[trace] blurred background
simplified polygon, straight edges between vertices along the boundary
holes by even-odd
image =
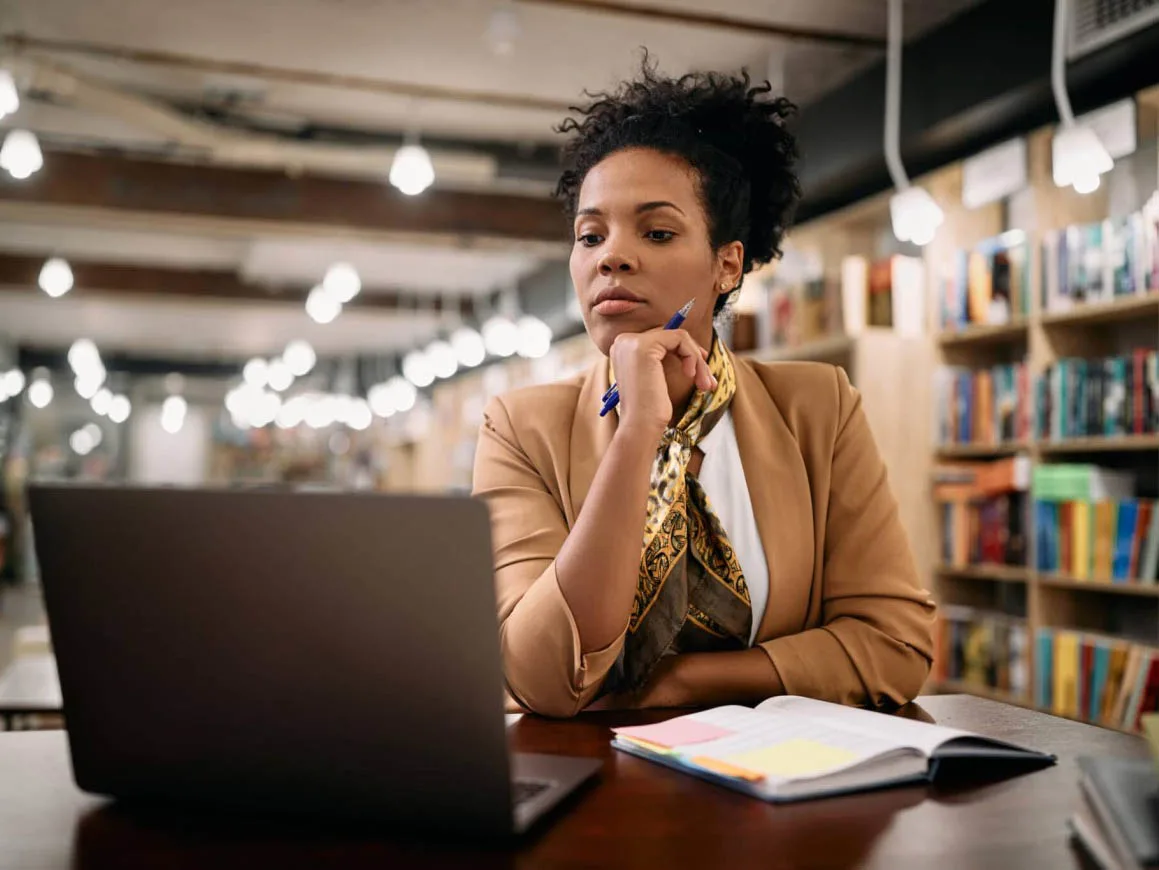
[[[1053,691],[1060,662],[1081,682],[1095,653],[1144,656],[1159,639],[1159,597],[1155,583],[1159,484],[1159,154],[1159,3],[1146,0],[719,0],[708,7],[692,0],[202,0],[0,0],[0,670],[21,653],[45,654],[42,620],[25,486],[40,479],[191,485],[269,484],[390,491],[467,492],[483,406],[494,393],[569,376],[594,362],[568,276],[569,229],[553,193],[562,138],[553,129],[585,97],[635,74],[645,47],[664,73],[744,69],[796,102],[804,200],[783,261],[751,276],[722,333],[738,354],[841,364],[862,392],[922,573],[944,607],[932,688],[966,688],[1130,729],[1135,723]],[[891,45],[900,67],[887,76]]]

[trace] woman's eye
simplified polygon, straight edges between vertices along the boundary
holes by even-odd
[[[674,232],[665,230],[651,230],[645,234],[648,239],[657,242],[667,242],[674,238],[675,234]]]
[[[576,240],[586,247],[592,247],[598,244],[602,239],[602,237],[594,233],[586,233],[578,236]]]

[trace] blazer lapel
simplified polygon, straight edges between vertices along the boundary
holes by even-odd
[[[733,358],[737,379],[737,389],[731,407],[738,446],[758,530],[769,569],[769,591],[766,608],[756,638],[758,642],[800,631],[806,623],[814,570],[814,546],[813,509],[810,485],[798,444],[760,377],[749,363]]]
[[[601,398],[608,388],[608,363],[606,359],[599,361],[589,369],[581,385],[571,431],[568,488],[565,510],[569,527],[573,526],[586,498],[599,465],[608,449],[618,424],[618,414],[612,413],[600,418]]]

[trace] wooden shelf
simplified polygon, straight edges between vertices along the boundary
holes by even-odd
[[[1045,587],[1063,589],[1076,589],[1104,594],[1125,595],[1159,598],[1159,585],[1148,585],[1137,583],[1110,582],[1093,579],[1085,580],[1063,575],[1045,574],[1036,574],[1035,578],[1037,583]]]
[[[1020,341],[1026,341],[1028,334],[1028,321],[1024,318],[1018,318],[1006,324],[972,326],[957,332],[944,332],[938,335],[938,343],[943,348],[956,348],[970,346],[978,346]]]
[[[943,564],[936,566],[935,571],[939,576],[994,581],[1017,582],[1026,582],[1030,576],[1030,572],[1026,567],[997,565],[974,565],[961,567]]]
[[[1030,450],[1027,442],[1009,442],[998,444],[968,444],[942,445],[935,448],[936,458],[942,459],[981,458],[1002,457],[1012,455]]]
[[[1159,291],[1140,296],[1128,296],[1108,302],[1081,304],[1068,311],[1042,313],[1040,322],[1047,327],[1075,327],[1136,320],[1146,315],[1159,318]]]
[[[781,361],[818,361],[829,362],[842,359],[850,355],[854,344],[854,339],[845,335],[838,335],[815,340],[800,345],[766,348],[759,348],[741,353],[740,356],[762,362]]]
[[[1159,434],[1077,438],[1054,440],[1039,440],[1035,444],[1042,455],[1054,455],[1072,453],[1159,451]]]

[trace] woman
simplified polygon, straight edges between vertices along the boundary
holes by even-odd
[[[851,704],[902,704],[917,694],[930,668],[933,604],[920,585],[882,464],[857,395],[841,369],[813,363],[760,364],[733,358],[716,335],[713,321],[753,267],[775,258],[798,197],[794,140],[782,124],[794,107],[741,77],[696,74],[672,81],[645,65],[642,77],[597,101],[561,128],[572,135],[559,189],[575,222],[570,269],[589,335],[608,359],[572,381],[518,390],[489,404],[477,451],[473,490],[491,506],[502,651],[508,690],[524,708],[547,715],[567,717],[589,706],[685,706],[757,701],[783,692]],[[601,401],[614,379],[621,398],[615,411],[601,417]],[[662,327],[690,300],[694,304],[681,330]]]

